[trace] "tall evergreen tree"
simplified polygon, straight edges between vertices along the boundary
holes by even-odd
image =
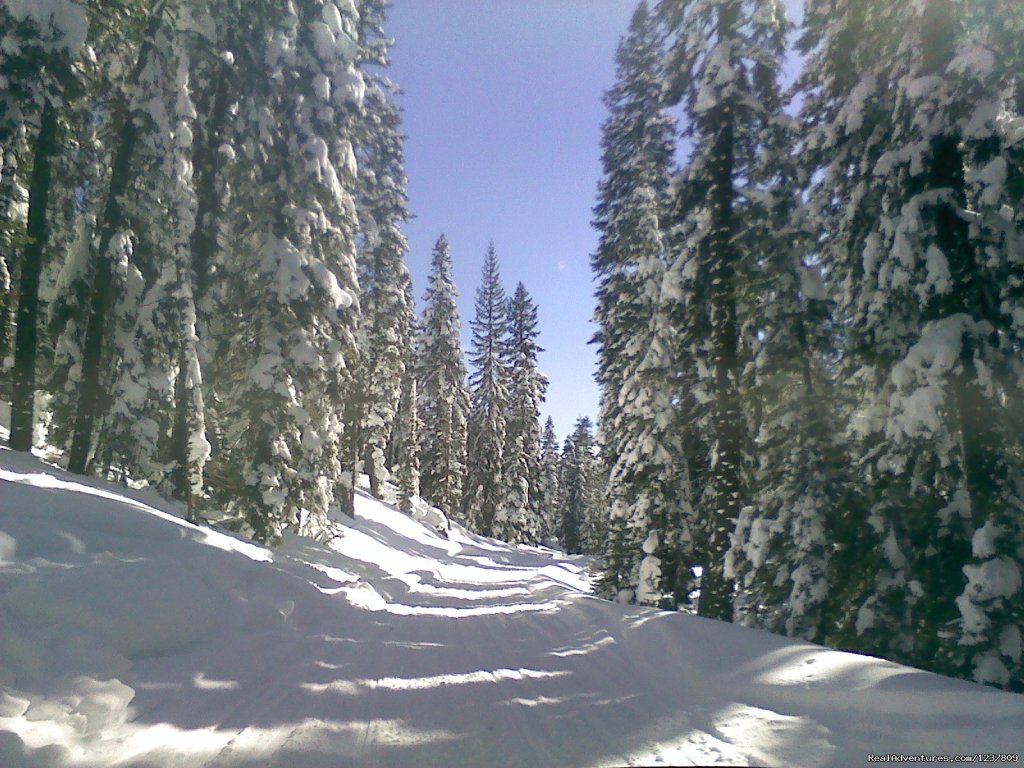
[[[838,372],[839,398],[847,428],[847,449],[851,465],[860,468],[861,449],[869,452],[879,447],[878,435],[863,444],[858,436],[869,421],[878,423],[880,412],[871,407],[856,411],[863,387],[874,388],[883,376],[874,366],[879,354],[889,354],[884,345],[875,346],[859,336],[853,318],[853,289],[862,271],[861,259],[873,221],[877,218],[881,190],[870,181],[870,170],[883,151],[887,135],[884,91],[876,88],[877,61],[896,54],[889,36],[893,21],[879,5],[828,1],[808,3],[799,48],[809,56],[798,86],[805,98],[801,112],[801,176],[805,185],[813,187],[809,205],[811,237],[821,239],[821,256],[828,279],[828,293],[836,299],[835,317],[842,330]],[[833,584],[829,600],[835,607],[828,619],[827,642],[849,648],[864,647],[855,630],[857,607],[869,590],[876,564],[877,539],[866,521],[869,487],[882,481],[869,465],[850,478],[861,487],[861,501],[837,508],[835,568],[843,577]],[[867,36],[886,49],[877,53],[859,45]],[[811,184],[817,173],[829,179],[828,188]]]
[[[188,489],[183,499],[191,507],[203,489],[203,467],[210,451],[205,434],[205,411],[202,395],[190,246],[195,227],[196,198],[193,182],[192,149],[193,127],[196,116],[189,83],[189,48],[192,41],[182,9],[175,9],[155,41],[153,64],[149,69],[145,86],[154,96],[149,105],[149,118],[156,124],[142,138],[135,162],[146,165],[147,188],[140,190],[132,206],[132,215],[147,234],[155,276],[146,289],[128,332],[115,337],[113,354],[119,358],[118,373],[111,387],[111,404],[97,432],[97,452],[102,468],[115,465],[137,479],[147,479],[173,496],[177,490],[169,480],[176,470],[170,443],[175,418],[174,405],[178,396],[188,402],[185,427],[188,452],[183,471]],[[183,386],[189,391],[177,394],[175,386]]]
[[[418,323],[413,312],[414,302],[411,280],[405,283],[406,305],[410,314],[407,329],[407,338],[401,339],[399,345],[403,351],[402,374],[399,405],[394,420],[389,429],[385,449],[387,466],[392,469],[414,461],[418,469],[419,463],[419,435],[422,429],[418,406],[412,407],[419,400],[418,395],[411,404],[404,402],[410,387],[417,379],[416,350],[416,340],[419,334]],[[416,433],[416,438],[412,441],[405,439],[409,433]],[[410,419],[416,423],[407,423]]]
[[[759,207],[746,204],[757,199],[757,190],[743,188],[755,172],[767,130],[781,112],[776,76],[784,53],[785,26],[777,0],[663,0],[660,13],[674,37],[670,58],[669,93],[682,101],[687,117],[686,137],[693,143],[687,171],[680,185],[676,224],[685,235],[679,247],[692,256],[686,261],[700,273],[706,312],[709,334],[707,364],[714,443],[702,503],[707,508],[706,542],[699,609],[703,616],[732,620],[732,584],[725,574],[725,557],[732,531],[748,493],[744,480],[745,422],[741,399],[741,327],[739,286],[742,274],[756,256],[744,251],[738,239],[745,227],[746,215],[757,216]]]
[[[371,491],[378,496],[384,478],[388,437],[398,411],[405,365],[411,360],[413,309],[411,301],[411,280],[403,257],[409,247],[400,226],[408,219],[400,109],[391,100],[396,89],[385,76],[371,75],[368,80],[364,103],[365,114],[358,127],[359,184],[357,202],[361,242],[358,255],[362,313],[356,340],[361,354],[350,399],[352,414],[347,420],[353,454],[351,461],[369,476]],[[385,2],[364,3],[360,11],[360,63],[384,68],[390,62],[383,27]]]
[[[155,121],[147,119],[148,99],[154,98],[152,69],[157,53],[158,40],[171,11],[166,2],[159,2],[143,10],[141,27],[128,74],[113,83],[112,108],[113,138],[110,151],[110,167],[102,208],[96,220],[97,237],[89,258],[88,299],[80,325],[81,337],[74,343],[79,353],[80,372],[75,391],[74,417],[68,452],[68,468],[75,473],[85,473],[94,451],[95,427],[106,411],[105,386],[111,378],[110,342],[113,333],[124,330],[141,294],[142,272],[137,268],[131,217],[127,214],[126,205],[130,206],[129,189],[138,176],[136,152],[145,133],[156,128]]]
[[[321,528],[328,509],[335,501],[350,508],[355,480],[353,467],[343,454],[343,415],[352,389],[348,363],[356,354],[354,331],[359,310],[355,258],[355,213],[356,165],[352,142],[354,121],[361,114],[364,86],[355,68],[358,32],[356,15],[330,2],[324,5],[310,1],[287,5],[284,11],[253,23],[265,25],[263,38],[256,27],[246,31],[246,45],[238,45],[239,69],[257,76],[240,99],[235,120],[239,135],[246,137],[237,148],[249,162],[238,165],[230,212],[238,243],[224,266],[223,316],[219,318],[218,400],[228,405],[216,468],[233,490],[227,503],[241,514],[258,539],[275,540],[287,526],[313,535]]]
[[[474,369],[470,376],[471,402],[467,432],[468,463],[466,477],[466,491],[463,501],[464,514],[478,532],[486,536],[498,535],[506,532],[507,526],[505,462],[509,392],[508,306],[500,278],[497,257],[492,242],[487,249],[482,270],[481,283],[475,296],[475,317],[471,324],[472,346],[470,361]]]
[[[39,313],[39,292],[45,250],[50,244],[50,210],[54,180],[52,170],[58,147],[60,124],[58,113],[76,88],[72,67],[85,41],[88,26],[84,8],[77,3],[66,2],[56,11],[31,4],[6,4],[0,11],[1,32],[0,75],[5,93],[0,99],[0,145],[3,156],[0,179],[0,244],[14,245],[15,222],[13,218],[19,192],[17,153],[21,137],[27,130],[31,135],[31,177],[27,179],[28,209],[22,251],[18,266],[19,279],[14,354],[10,444],[15,450],[28,451],[32,445],[35,408]],[[0,255],[0,282],[4,283],[0,300],[0,342],[5,357],[9,343],[10,273],[6,258]]]
[[[872,3],[866,8],[843,2],[813,5],[804,46],[820,51],[823,66],[808,71],[806,121],[814,124],[815,196],[825,238],[824,254],[847,332],[844,375],[856,398],[851,447],[870,503],[853,606],[845,634],[851,644],[904,661],[947,671],[969,671],[978,681],[1020,686],[1021,654],[1010,640],[1019,636],[1020,555],[1013,555],[1021,538],[1020,516],[1006,513],[1019,505],[1020,448],[1009,405],[1016,397],[1020,347],[1012,314],[1020,309],[1018,265],[1001,246],[1020,231],[986,203],[1006,201],[1009,163],[997,118],[1018,75],[1002,67],[1014,54],[993,49],[994,32],[1021,12],[992,5],[984,23],[970,3],[940,0],[928,4]],[[859,78],[832,77],[839,64],[854,61]]]
[[[467,422],[470,406],[466,382],[467,376],[460,339],[460,326],[449,244],[442,234],[434,247],[416,349],[416,370],[418,409],[423,426],[420,435],[421,474],[420,479],[421,496],[451,516],[461,513],[466,464]]]
[[[571,435],[566,437],[560,454],[559,475],[559,496],[557,526],[559,544],[562,551],[572,554],[582,553],[584,483],[579,465],[579,459],[575,443]]]
[[[741,511],[727,560],[727,576],[737,581],[736,619],[742,623],[819,642],[823,641],[834,609],[833,588],[838,579],[833,562],[834,543],[845,534],[840,516],[856,509],[856,495],[852,492],[847,462],[839,438],[839,401],[827,363],[834,351],[835,335],[830,322],[830,306],[803,210],[797,207],[797,178],[790,126],[781,120],[774,127],[776,138],[766,149],[754,180],[771,191],[763,200],[763,217],[750,226],[744,239],[755,253],[761,248],[750,286],[752,361],[748,395],[758,411],[754,444],[751,504]]]
[[[610,116],[603,127],[603,179],[600,184],[594,224],[601,236],[591,264],[599,280],[595,318],[601,327],[597,335],[602,408],[601,423],[609,472],[608,491],[612,518],[606,548],[605,591],[611,594],[636,586],[643,543],[653,536],[657,543],[647,565],[659,560],[659,593],[676,593],[681,562],[690,558],[679,550],[689,551],[690,495],[674,413],[675,347],[665,291],[667,252],[662,230],[666,218],[675,122],[664,109],[662,90],[662,32],[643,1],[633,14],[628,33],[616,51],[618,82],[604,97]]]
[[[956,3],[952,9],[964,23],[944,77],[952,102],[946,130],[962,140],[966,192],[967,209],[979,214],[968,219],[976,266],[975,295],[955,309],[968,310],[976,324],[975,339],[964,338],[960,355],[975,354],[974,371],[967,366],[953,389],[963,431],[984,420],[988,430],[963,443],[967,491],[971,498],[971,556],[962,569],[967,582],[956,602],[960,614],[958,643],[967,653],[956,657],[961,669],[977,680],[1024,691],[1023,641],[1024,615],[1020,607],[1024,591],[1024,521],[1012,509],[1020,506],[1022,455],[1020,410],[1011,404],[1022,399],[1020,368],[1022,279],[1019,255],[1023,239],[1021,214],[1024,188],[1020,125],[1024,125],[1024,88],[1020,67],[1024,54],[1020,36],[1024,28],[1024,8],[1012,3],[995,2],[982,4]],[[962,266],[954,256],[950,261],[957,291],[963,284]],[[1017,573],[1021,584],[1016,593],[1001,580]],[[928,45],[936,33],[925,33],[923,44]],[[941,240],[943,216],[935,224]],[[973,373],[978,379],[972,384],[965,375]],[[970,111],[983,111],[984,121]]]
[[[547,386],[547,378],[538,370],[537,357],[542,350],[537,343],[537,308],[523,285],[519,283],[509,302],[509,355],[510,363],[508,415],[506,428],[505,487],[507,495],[504,503],[505,528],[497,534],[508,542],[537,542],[540,538],[541,523],[540,494],[540,462],[541,441],[540,408]]]
[[[573,554],[595,551],[602,524],[597,518],[603,515],[603,507],[599,500],[603,492],[602,481],[595,452],[593,429],[590,418],[580,417],[575,424],[573,431],[566,439],[562,450],[559,482],[560,490],[560,545],[565,552]]]
[[[174,412],[169,449],[170,476],[174,495],[192,510],[198,503],[199,460],[203,455],[212,433],[206,411],[207,393],[212,391],[207,373],[210,367],[207,351],[211,346],[211,311],[216,291],[216,266],[218,258],[224,255],[220,236],[226,225],[226,213],[230,200],[229,171],[237,157],[231,142],[231,106],[238,100],[239,74],[235,66],[235,49],[245,49],[239,0],[220,0],[209,7],[216,31],[211,37],[196,36],[190,60],[196,80],[216,83],[212,89],[201,89],[195,96],[196,111],[191,156],[195,195],[195,221],[189,242],[190,262],[181,279],[181,291],[190,283],[195,318],[192,330],[186,328],[187,343],[179,344],[179,357],[174,388]],[[205,435],[199,438],[200,415]],[[250,2],[248,10],[255,10]]]
[[[21,147],[25,131],[22,108],[13,88],[9,85],[0,96],[0,370],[6,369],[12,348],[14,336],[14,312],[17,302],[11,274],[17,233],[23,225],[20,219],[21,186],[18,182],[17,172]],[[13,46],[7,41],[14,23],[7,8],[1,8],[0,19],[3,23],[3,50],[8,50]],[[14,67],[8,55],[0,54],[0,73],[10,83],[8,70]]]
[[[538,506],[541,527],[540,532],[541,540],[548,540],[559,535],[558,515],[560,494],[559,489],[559,474],[560,452],[552,418],[547,418],[541,440],[538,474]]]

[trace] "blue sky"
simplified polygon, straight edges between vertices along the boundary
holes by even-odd
[[[465,339],[486,246],[493,238],[507,293],[521,280],[539,306],[541,367],[551,380],[542,416],[552,416],[559,436],[563,438],[579,415],[597,416],[598,390],[594,382],[595,348],[587,343],[592,335],[593,285],[588,258],[596,246],[596,234],[589,225],[597,183],[600,177],[600,126],[607,115],[600,97],[614,82],[614,52],[634,7],[632,0],[395,0],[389,16],[388,33],[396,39],[390,76],[401,88],[411,213],[417,217],[405,228],[411,245],[408,259],[418,300],[423,294],[432,246],[442,231],[451,243]]]
[[[521,280],[539,306],[541,366],[551,382],[541,415],[553,417],[559,437],[565,437],[580,414],[597,418],[598,389],[593,379],[597,352],[592,344],[593,282],[588,263],[598,239],[589,222],[600,175],[600,128],[607,115],[601,96],[615,81],[614,53],[636,5],[635,0],[394,0],[387,31],[396,40],[390,77],[401,87],[411,214],[417,217],[405,227],[410,243],[409,263],[418,300],[423,294],[432,246],[442,231],[451,243],[465,343],[487,242],[494,240],[507,293]],[[798,18],[802,0],[784,0],[792,18]],[[791,58],[786,79],[791,80],[799,63]]]

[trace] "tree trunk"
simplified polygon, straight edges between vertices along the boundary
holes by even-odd
[[[13,348],[15,296],[10,269],[15,261],[12,247],[10,251],[0,254],[0,369]],[[4,129],[0,133],[0,156],[2,160],[0,167],[0,220],[10,221],[17,188],[15,181],[17,166],[15,130],[10,124],[5,124],[0,119],[0,126]]]
[[[734,128],[735,114],[728,102],[719,105],[714,123],[717,127],[709,168],[711,179],[711,230],[709,241],[711,263],[711,332],[714,383],[713,420],[717,445],[717,457],[709,472],[713,492],[708,534],[706,563],[703,568],[699,615],[726,621],[732,621],[732,585],[723,572],[725,556],[730,544],[730,536],[741,509],[742,419],[738,390],[738,333],[735,289],[737,256],[733,239],[735,228],[733,204],[735,195],[733,178],[735,145]],[[723,5],[719,10],[718,39],[727,39],[734,34],[736,7]]]
[[[382,498],[383,480],[376,471],[377,467],[375,459],[375,445],[366,442],[363,447],[364,454],[362,470],[368,475],[370,494],[376,498]]]
[[[351,400],[347,413],[341,443],[341,472],[343,480],[337,497],[341,511],[350,517],[355,517],[355,496],[361,465],[360,446],[364,440],[360,423],[365,409],[360,390]]]
[[[85,473],[90,453],[95,419],[102,409],[100,379],[106,336],[106,323],[113,296],[113,274],[109,248],[115,234],[124,225],[121,198],[125,195],[132,177],[132,162],[140,131],[133,117],[126,94],[122,93],[115,111],[115,125],[119,125],[106,203],[99,224],[100,236],[95,258],[96,263],[83,347],[82,369],[77,410],[69,455],[68,470],[80,474]],[[163,3],[153,10],[129,83],[137,84],[154,46],[154,38],[161,22]]]
[[[20,271],[13,378],[10,448],[20,451],[31,451],[33,434],[39,295],[39,289],[44,250],[48,239],[47,209],[51,183],[51,159],[56,154],[58,127],[57,112],[52,102],[47,101],[42,112],[33,161],[33,168],[30,183],[27,233],[28,241],[24,247]]]
[[[203,140],[195,146],[193,161],[197,182],[196,187],[197,204],[196,224],[191,237],[191,263],[193,286],[193,302],[196,306],[197,320],[197,337],[201,332],[202,324],[199,320],[199,305],[208,287],[210,266],[217,249],[217,227],[221,213],[221,199],[217,189],[216,180],[221,168],[219,144],[228,113],[230,71],[227,66],[218,79]],[[170,447],[171,459],[174,464],[171,479],[174,497],[186,503],[188,520],[195,521],[195,501],[190,478],[189,412],[191,399],[186,386],[188,371],[182,350],[175,387],[175,408]],[[230,51],[230,40],[227,44]]]

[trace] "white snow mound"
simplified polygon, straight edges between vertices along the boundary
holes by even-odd
[[[575,766],[721,764],[812,766],[866,764],[869,754],[955,754],[1020,752],[1024,697],[700,618],[617,605],[592,598],[582,560],[539,548],[511,548],[431,519],[418,520],[360,494],[354,520],[340,521],[338,537],[328,546],[293,537],[275,551],[181,520],[174,507],[149,495],[66,474],[22,454],[0,450],[0,767],[197,766]]]

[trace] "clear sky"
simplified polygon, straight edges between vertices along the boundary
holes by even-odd
[[[597,416],[598,390],[594,381],[595,347],[587,343],[593,334],[593,283],[588,262],[598,239],[590,223],[600,168],[600,127],[607,114],[600,97],[614,82],[614,51],[636,4],[630,0],[394,0],[387,31],[396,40],[390,76],[403,90],[405,148],[411,213],[416,217],[405,229],[410,243],[409,263],[418,300],[423,294],[432,246],[442,231],[450,241],[460,299],[464,347],[486,246],[493,238],[507,293],[521,280],[539,307],[541,367],[551,380],[542,416],[552,416],[560,439],[569,432],[578,415]]]
[[[405,148],[411,212],[416,218],[405,228],[410,244],[409,263],[418,300],[423,294],[432,246],[442,231],[450,241],[459,291],[464,347],[468,346],[468,327],[487,243],[494,240],[507,293],[522,281],[539,306],[541,367],[551,380],[542,416],[552,416],[560,439],[566,435],[579,415],[597,417],[596,348],[591,344],[594,285],[588,263],[598,239],[590,225],[597,184],[601,177],[600,128],[607,115],[601,96],[615,82],[614,50],[626,30],[637,0],[394,0],[387,31],[396,40],[390,77],[403,89]],[[783,0],[792,19],[799,19],[802,0]],[[799,62],[790,58],[785,79],[791,82]]]

